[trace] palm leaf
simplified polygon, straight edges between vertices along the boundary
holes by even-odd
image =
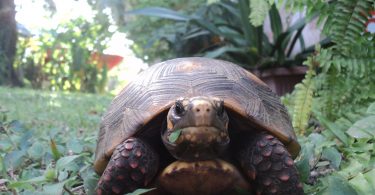
[[[187,21],[191,19],[191,17],[185,15],[173,10],[165,8],[159,7],[150,7],[146,8],[138,9],[126,12],[126,14],[143,15],[148,16],[161,17],[159,18],[169,19],[177,21]]]

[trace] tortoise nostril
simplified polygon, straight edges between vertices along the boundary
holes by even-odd
[[[205,110],[208,112],[210,112],[210,109],[208,108]]]
[[[198,112],[200,112],[200,109],[198,108],[195,110]]]

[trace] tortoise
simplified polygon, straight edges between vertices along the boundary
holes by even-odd
[[[138,77],[127,85],[113,100],[102,119],[95,156],[94,169],[100,176],[96,190],[97,194],[123,194],[141,188],[156,188],[153,194],[231,194],[241,192],[263,194],[304,194],[294,161],[300,150],[287,110],[281,103],[279,98],[268,86],[255,76],[240,66],[226,61],[199,57],[187,57],[174,59],[159,63],[140,73]]]

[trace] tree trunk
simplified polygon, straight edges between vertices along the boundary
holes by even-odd
[[[17,26],[15,18],[15,7],[14,0],[1,0],[0,3],[0,84],[10,85],[15,86],[23,86],[21,81],[16,73],[14,66],[14,61],[16,53],[17,35]]]

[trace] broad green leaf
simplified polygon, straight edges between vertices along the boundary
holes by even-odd
[[[44,149],[45,147],[42,143],[38,142],[34,142],[34,144],[29,148],[27,152],[28,152],[29,156],[34,159],[40,159],[45,153]]]
[[[369,116],[358,121],[353,124],[353,126],[348,129],[347,133],[353,137],[356,138],[371,138],[375,137],[375,115],[371,116]]]
[[[6,151],[10,150],[13,146],[11,140],[9,139],[3,139],[5,140],[0,140],[0,146],[1,150]]]
[[[347,181],[340,177],[333,175],[334,176],[329,176],[328,181],[327,188],[324,190],[323,195],[355,195],[357,194],[353,188],[351,187]]]
[[[338,174],[346,178],[354,177],[355,176],[363,170],[364,166],[364,165],[357,160],[356,159],[352,159],[348,162],[350,163],[345,163],[345,168],[341,168],[340,172],[339,170],[338,173]]]
[[[368,182],[370,186],[373,186],[371,187],[375,188],[375,168],[370,171],[364,174],[364,176]],[[374,190],[375,192],[375,189]]]
[[[375,102],[371,104],[370,105],[367,110],[367,113],[370,114],[374,114],[375,116]]]
[[[174,20],[179,21],[187,21],[191,18],[190,17],[173,10],[165,8],[159,7],[147,7],[149,8],[145,8],[129,11],[125,13],[128,14],[141,15],[150,16],[159,17],[161,18]]]
[[[68,172],[66,171],[59,171],[58,176],[58,181],[61,181],[59,182],[63,181],[68,178]]]
[[[248,18],[250,13],[250,9],[249,5],[246,0],[239,0],[238,5],[237,3],[240,14],[240,20],[244,33],[246,42],[249,47],[255,47],[257,48],[261,47],[257,45],[257,40],[260,40],[256,31],[255,27],[251,25]]]
[[[321,115],[316,117],[318,118],[318,120],[324,125],[346,146],[348,146],[349,142],[349,140],[346,134],[340,129],[338,125],[330,121]]]
[[[125,194],[127,195],[139,195],[144,194],[151,191],[157,189],[155,188],[152,188],[148,189],[138,189],[130,193]]]
[[[23,161],[23,157],[27,154],[26,153],[25,151],[15,150],[17,151],[13,151],[5,155],[4,160],[4,162],[6,169],[10,169],[11,168],[15,169],[19,167]]]
[[[183,38],[183,40],[186,40],[198,37],[205,35],[209,35],[210,34],[209,32],[205,30],[200,30],[202,31],[194,32],[196,33],[186,34]]]
[[[333,166],[334,167],[337,169],[339,168],[341,161],[342,158],[340,153],[338,152],[336,148],[332,147],[328,147],[330,148],[325,148],[322,153],[322,158],[329,160]]]
[[[28,131],[24,133],[23,134],[20,138],[19,144],[19,148],[22,150],[27,150],[31,145],[30,141],[29,141],[33,134],[32,131]]]
[[[22,178],[22,180],[28,180],[41,176],[42,173],[43,175],[44,170],[40,169],[42,168],[38,166],[36,166],[33,168],[28,167],[27,169],[22,170],[22,173],[19,178]]]
[[[239,13],[238,14],[238,10],[237,7],[233,6],[236,4],[230,4],[227,2],[222,1],[224,2],[219,2],[218,5],[222,6],[224,8],[233,15],[236,16],[236,17],[239,21],[241,18],[239,17],[241,17]]]
[[[206,53],[205,56],[205,57],[212,58],[216,58],[228,52],[235,52],[240,53],[238,52],[245,53],[246,51],[246,50],[242,48],[233,47],[229,46],[223,46],[225,47],[221,47],[212,51]]]
[[[310,175],[310,159],[314,158],[313,157],[313,144],[309,143],[306,143],[306,144],[301,147],[303,147],[301,153],[300,160],[296,162],[296,166],[300,175],[302,181],[307,182]]]
[[[235,40],[235,38],[232,33],[231,35],[229,32],[229,34],[224,32],[212,23],[213,22],[208,21],[204,18],[196,16],[194,16],[191,20],[191,22],[197,25],[213,34],[221,36],[229,40]]]
[[[73,155],[71,156],[66,156],[59,159],[56,163],[56,169],[59,170],[63,170],[66,166],[80,157],[82,156],[80,155]]]
[[[97,185],[99,179],[97,175],[97,174],[92,171],[92,172],[86,175],[87,176],[83,178],[84,182],[84,187],[88,195],[92,195],[96,194],[95,189]]]
[[[51,128],[49,132],[50,139],[51,138],[55,138],[60,131],[58,128]]]
[[[371,194],[375,192],[375,188],[368,182],[362,173],[358,173],[355,177],[350,180],[349,181],[349,182],[357,192],[359,194]]]
[[[54,184],[44,185],[43,188],[43,193],[48,194],[62,194],[64,185],[67,180],[66,181]]]
[[[9,129],[14,131],[15,132],[23,132],[25,129],[24,125],[19,121],[18,120],[14,120],[12,121],[11,121],[9,125]]]
[[[170,134],[168,138],[169,142],[173,143],[176,142],[180,135],[182,130],[181,129],[177,129],[179,130],[176,130]]]
[[[271,28],[272,30],[274,43],[276,43],[277,38],[281,35],[283,31],[283,27],[280,15],[278,9],[277,10],[275,3],[271,8],[269,12]]]
[[[82,152],[83,150],[83,144],[77,139],[74,138],[72,139],[69,141],[68,141],[67,145],[67,149],[70,150],[71,150],[75,153],[78,154]]]
[[[45,180],[44,176],[40,176],[27,180],[12,182],[8,185],[9,188],[22,189],[27,189],[31,190],[34,189],[32,185],[30,184],[34,184],[34,185],[38,183],[39,184],[45,181]]]
[[[320,134],[316,133],[311,133],[308,137],[314,145],[318,146],[323,144],[326,140],[326,138]]]

